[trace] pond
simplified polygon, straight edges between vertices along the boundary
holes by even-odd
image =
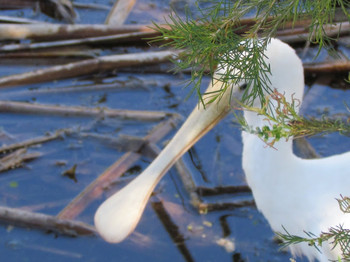
[[[1,205],[56,216],[92,182],[118,160],[129,157],[132,149],[124,150],[126,145],[119,145],[120,141],[143,139],[162,123],[170,120],[177,125],[166,129],[155,140],[158,147],[163,148],[195,106],[198,98],[193,95],[188,97],[190,87],[186,90],[184,82],[191,77],[186,73],[172,74],[156,67],[127,68],[63,79],[0,89],[0,101],[24,102],[65,107],[78,106],[82,107],[148,111],[166,116],[151,120],[125,119],[98,114],[85,115],[61,114],[39,111],[33,113],[1,111],[0,137],[2,145],[23,141],[59,132],[60,136],[56,139],[30,147],[28,153],[41,153],[38,157],[18,167],[2,172],[0,178]],[[0,256],[1,261],[60,261],[271,261],[289,261],[291,254],[280,247],[266,221],[253,204],[253,199],[250,192],[234,193],[226,188],[237,188],[246,185],[241,163],[242,146],[239,127],[232,113],[196,144],[183,158],[184,166],[198,188],[218,189],[211,195],[201,197],[202,202],[211,204],[218,210],[201,213],[193,206],[176,169],[172,168],[157,187],[135,232],[123,242],[118,244],[108,244],[97,235],[72,237],[50,231],[18,226],[8,222],[1,223]],[[326,85],[323,77],[316,75],[308,82],[302,113],[308,116],[320,117],[325,114],[347,114],[343,101],[350,105],[349,85],[342,81],[343,76],[333,75],[327,76]],[[136,157],[122,177],[106,188],[77,215],[76,220],[93,225],[93,216],[100,203],[140,173],[152,161],[152,157],[136,153]],[[193,5],[193,1],[155,1],[138,0],[134,6],[125,23],[130,24],[149,24],[153,21],[160,22],[169,14],[171,5],[181,13],[185,4]],[[4,58],[0,64],[0,76],[7,76],[67,62],[72,58],[17,58]],[[319,155],[325,156],[348,151],[350,140],[343,136],[333,134],[307,139]],[[78,3],[97,4],[102,8],[75,8],[79,15],[78,24],[103,24],[113,1],[82,1]],[[130,45],[124,46],[81,47],[80,51],[98,54],[110,54],[128,52],[147,52],[147,45]],[[2,10],[2,15],[22,17],[53,23],[59,22],[29,8],[12,10]],[[310,62],[316,50],[311,49],[305,54],[300,46],[296,51],[306,62]],[[323,50],[317,61],[329,59],[329,55]],[[336,77],[346,88],[334,89]],[[75,166],[74,177],[66,175]],[[209,78],[202,82],[205,86],[209,84]],[[344,52],[348,54],[349,50],[342,46]]]

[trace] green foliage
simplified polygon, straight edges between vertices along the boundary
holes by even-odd
[[[339,10],[350,19],[348,9],[350,5],[349,1],[337,0],[322,0],[318,1],[310,0],[251,0],[245,1],[241,0],[233,2],[228,0],[206,1],[211,7],[201,8],[199,0],[196,5],[201,16],[195,19],[187,12],[186,18],[182,18],[175,13],[171,14],[166,26],[154,25],[155,29],[159,31],[162,35],[153,39],[153,41],[167,41],[164,45],[183,51],[178,60],[174,61],[179,70],[186,68],[191,68],[192,72],[189,84],[193,84],[192,92],[195,91],[203,103],[201,84],[203,76],[207,73],[212,76],[217,67],[230,65],[223,78],[234,84],[244,81],[254,87],[244,95],[243,101],[247,103],[257,98],[264,102],[263,90],[270,91],[268,86],[269,68],[263,61],[263,52],[270,38],[276,35],[277,30],[284,27],[288,21],[293,26],[296,21],[303,19],[309,19],[309,41],[319,45],[319,51],[323,47],[329,45],[331,39],[325,35],[324,25],[333,23],[336,11]],[[243,23],[243,18],[250,14],[255,14],[249,23]],[[221,91],[226,92],[228,85],[224,84]],[[220,92],[214,97],[220,98]]]
[[[268,145],[273,146],[274,143],[282,138],[287,139],[294,137],[299,137],[312,136],[318,134],[322,134],[322,135],[334,132],[338,132],[344,135],[350,136],[350,124],[346,121],[324,117],[322,119],[308,118],[299,115],[296,109],[301,102],[292,98],[292,102],[290,103],[286,100],[285,96],[275,90],[275,91],[265,98],[265,104],[260,108],[256,108],[243,105],[244,109],[256,112],[260,115],[264,116],[268,125],[256,128],[248,126],[244,118],[239,118],[239,122],[245,131],[256,134],[265,141]],[[271,101],[273,101],[275,114],[271,114],[270,110],[272,105]]]
[[[193,91],[195,90],[203,103],[201,88],[201,83],[203,76],[207,74],[209,68],[209,74],[213,75],[215,70],[224,67],[228,68],[220,78],[222,82],[238,83],[243,80],[255,87],[250,93],[246,92],[244,96],[244,101],[253,101],[255,98],[264,99],[262,89],[268,90],[267,73],[269,73],[269,68],[263,60],[263,52],[267,43],[266,40],[254,38],[250,39],[242,37],[238,32],[242,27],[234,27],[234,21],[227,19],[227,16],[221,16],[221,6],[218,4],[208,12],[212,15],[208,18],[204,15],[200,21],[188,20],[183,20],[175,14],[170,16],[168,24],[169,28],[165,28],[155,25],[156,29],[162,33],[161,37],[154,39],[154,41],[168,39],[173,40],[163,45],[174,47],[183,51],[178,60],[174,61],[179,70],[190,68],[192,69],[191,79],[188,84],[193,84]],[[227,12],[232,14],[231,6],[227,5],[224,14]],[[217,93],[211,100],[219,98],[222,93]],[[229,85],[223,85],[221,91],[225,92]],[[233,72],[237,67],[241,70]]]

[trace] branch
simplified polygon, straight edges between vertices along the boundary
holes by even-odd
[[[90,74],[98,72],[105,71],[127,66],[144,65],[165,62],[175,58],[179,52],[167,51],[160,51],[158,52],[151,52],[143,53],[127,54],[104,56],[98,58],[81,61],[37,70],[30,72],[19,74],[2,77],[0,79],[0,87],[5,87],[52,81],[60,79],[73,77]]]
[[[51,230],[63,234],[71,236],[86,235],[95,235],[96,233],[95,228],[87,224],[81,222],[69,220],[61,219],[55,217],[50,215],[46,215],[41,213],[37,213],[26,211],[16,208],[0,207],[0,220],[8,223],[27,227],[43,229],[44,230]]]

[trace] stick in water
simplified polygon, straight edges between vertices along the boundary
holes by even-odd
[[[123,241],[128,235],[132,233],[139,221],[152,192],[159,181],[175,162],[201,138],[205,134],[211,129],[229,112],[232,107],[237,106],[236,101],[241,99],[243,91],[239,85],[232,85],[231,90],[227,89],[218,102],[211,103],[204,108],[202,104],[198,104],[174,137],[153,162],[135,179],[119,191],[106,200],[98,209],[94,218],[97,231],[107,242],[116,243]],[[208,94],[218,91],[223,87],[223,82],[216,80],[212,80],[206,92]]]

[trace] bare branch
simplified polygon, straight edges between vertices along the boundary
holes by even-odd
[[[66,116],[93,117],[112,117],[125,119],[129,119],[141,121],[158,121],[163,119],[169,115],[169,113],[158,111],[127,110],[121,109],[117,109],[101,108],[97,107],[93,108],[88,107],[68,106],[45,105],[43,104],[34,104],[23,102],[0,101],[0,112],[12,113],[33,114],[45,114]]]
[[[98,72],[105,71],[127,66],[144,65],[165,62],[174,57],[178,54],[178,52],[168,51],[161,51],[157,52],[151,52],[143,53],[127,54],[104,56],[98,58],[85,60],[83,61],[70,63],[68,64],[55,66],[30,72],[12,75],[0,78],[0,87],[4,87],[20,85],[50,81],[90,74]]]
[[[67,235],[71,236],[86,235],[95,235],[96,232],[94,227],[84,223],[76,221],[68,220],[61,219],[54,216],[44,214],[40,213],[36,213],[15,208],[4,207],[0,207],[0,220],[11,224],[23,226],[28,227],[39,228],[45,230],[50,230]]]

